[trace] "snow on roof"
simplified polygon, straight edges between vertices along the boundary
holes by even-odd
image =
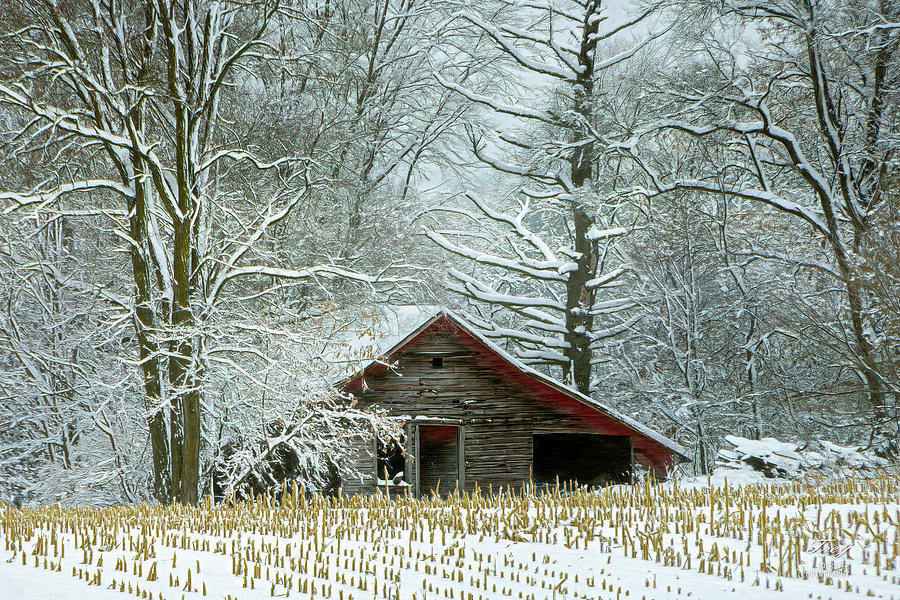
[[[411,331],[440,312],[442,307],[426,305],[382,305],[373,310],[350,313],[342,312],[330,312],[318,317],[318,330],[322,332],[321,344],[316,349],[320,359],[328,366],[329,376],[336,386],[357,374],[386,355]]]
[[[383,309],[384,313],[379,328],[382,333],[377,333],[366,343],[361,343],[356,347],[360,350],[374,351],[373,357],[388,357],[444,315],[518,370],[532,377],[622,423],[641,435],[654,441],[685,458],[687,450],[679,444],[626,415],[590,397],[527,365],[508,353],[480,332],[464,318],[441,306],[388,306]],[[378,362],[377,358],[370,361],[352,377],[345,379],[345,384]]]

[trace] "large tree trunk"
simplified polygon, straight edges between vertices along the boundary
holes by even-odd
[[[167,415],[163,400],[162,379],[158,341],[147,333],[159,326],[153,304],[149,240],[149,199],[152,192],[149,186],[144,160],[133,152],[131,158],[135,184],[135,202],[130,208],[130,234],[135,243],[131,248],[132,274],[136,289],[134,318],[146,398],[145,405],[151,448],[154,483],[154,496],[159,502],[166,503],[172,500],[172,486],[167,428]],[[154,19],[152,6],[147,5],[144,9],[144,26],[139,67],[134,77],[138,84],[146,84],[151,72],[155,31],[152,25]],[[140,101],[133,105],[130,121],[133,127],[132,133],[144,130],[144,103]]]
[[[851,268],[843,246],[839,247],[835,245],[834,250],[842,277],[845,282],[848,299],[848,309],[857,353],[861,362],[860,367],[861,375],[865,383],[869,403],[877,420],[882,421],[887,419],[886,402],[883,381],[878,369],[875,357],[875,349],[866,333],[865,321],[865,310],[861,285],[856,275]]]
[[[171,479],[168,444],[166,437],[166,418],[162,401],[161,376],[159,368],[159,349],[157,343],[148,332],[153,330],[157,325],[152,305],[150,268],[144,253],[147,249],[148,220],[145,184],[137,184],[135,201],[130,210],[130,234],[135,243],[131,248],[132,274],[135,286],[135,305],[134,322],[142,372],[153,468],[154,482],[154,496],[160,502],[168,502],[171,498]],[[135,160],[136,172],[141,172],[140,161]]]
[[[866,333],[865,318],[865,305],[861,285],[851,259],[850,252],[842,237],[841,228],[832,203],[831,190],[823,189],[810,182],[816,190],[828,230],[827,238],[830,245],[847,292],[848,308],[856,353],[860,362],[859,368],[866,385],[868,398],[872,410],[879,421],[886,418],[884,386],[875,358],[875,349]],[[825,71],[818,43],[819,33],[814,29],[806,33],[807,57],[819,129],[835,164],[835,179],[839,187],[843,204],[858,243],[865,235],[868,226],[865,218],[858,215],[851,198],[855,195],[851,190],[859,187],[855,180],[861,176],[843,165],[847,149],[843,147],[835,130],[838,119],[837,102],[831,97],[829,76]],[[897,45],[889,50],[886,46],[878,54],[872,97],[867,123],[866,149],[871,153],[869,159],[874,158],[875,150],[872,144],[879,137],[883,73],[879,74],[879,67],[884,67]],[[814,16],[813,5],[809,5],[810,17]],[[872,169],[864,163],[862,171]],[[869,203],[863,199],[863,206]]]
[[[190,64],[182,65],[177,32],[174,23],[175,8],[171,6],[169,14],[163,14],[162,22],[167,40],[168,82],[175,120],[175,175],[177,183],[177,211],[173,219],[173,295],[172,318],[174,349],[169,360],[169,378],[173,392],[170,435],[174,496],[180,502],[194,504],[198,501],[200,453],[200,423],[201,391],[197,380],[193,339],[196,322],[191,304],[191,295],[195,282],[197,263],[195,254],[197,238],[195,224],[200,220],[199,209],[194,199],[195,162],[191,160],[196,149],[192,147],[196,124],[189,102],[201,97],[200,90],[191,88],[192,82],[182,81],[181,68],[190,68]]]
[[[595,275],[598,263],[596,244],[587,237],[594,223],[593,218],[585,209],[581,195],[577,194],[572,206],[576,269],[570,273],[566,285],[566,331],[565,338],[568,346],[564,352],[569,362],[564,370],[565,381],[573,384],[580,393],[590,395],[590,388],[593,356],[590,333],[593,329],[593,317],[591,313],[595,294],[586,285]],[[589,122],[593,89],[593,71],[596,37],[601,19],[596,18],[595,12],[598,2],[590,2],[586,10],[578,62],[581,67],[574,90],[574,111],[579,117],[573,125],[573,140],[575,148],[569,162],[572,183],[576,189],[592,184],[594,149],[589,132],[584,131],[583,122]]]
[[[565,354],[569,360],[566,375],[567,382],[573,383],[578,391],[589,395],[592,369],[592,353],[590,332],[593,328],[593,318],[589,312],[593,302],[593,293],[585,286],[596,270],[597,258],[593,243],[588,239],[587,234],[594,222],[580,205],[576,205],[573,210],[575,239],[575,250],[578,255],[576,262],[578,268],[570,273],[566,285],[566,331],[565,338],[568,344]]]
[[[173,333],[175,338],[174,349],[169,360],[169,376],[173,394],[170,436],[174,496],[179,502],[196,503],[198,498],[200,430],[200,403],[201,394],[196,377],[192,338],[195,321],[190,303],[190,296],[192,273],[191,219],[187,217],[175,225],[174,246],[174,278]]]

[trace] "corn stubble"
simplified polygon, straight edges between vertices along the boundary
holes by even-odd
[[[86,586],[96,586],[140,598],[168,600],[206,596],[208,586],[220,598],[287,597],[349,600],[409,598],[454,600],[659,597],[652,564],[638,587],[616,577],[614,559],[634,559],[778,592],[791,579],[810,580],[839,592],[873,596],[873,591],[858,582],[876,579],[900,585],[900,477],[894,476],[826,482],[808,480],[791,484],[681,488],[677,481],[662,486],[654,482],[590,491],[563,487],[462,493],[425,499],[385,494],[329,498],[285,488],[281,502],[263,496],[247,502],[213,506],[208,498],[201,506],[47,507],[20,509],[5,504],[0,511],[0,528],[7,562],[72,576]],[[592,568],[581,572],[561,566],[560,558],[592,561]],[[681,597],[681,588],[665,585],[666,597]]]

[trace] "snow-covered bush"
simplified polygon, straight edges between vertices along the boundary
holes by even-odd
[[[888,461],[856,446],[841,446],[825,440],[813,441],[802,445],[770,438],[756,440],[733,436],[726,436],[726,440],[733,448],[722,449],[718,452],[716,475],[727,475],[731,472],[757,471],[770,478],[788,478],[793,479],[816,474],[828,477],[838,477],[851,475],[864,477],[879,473],[891,465]]]

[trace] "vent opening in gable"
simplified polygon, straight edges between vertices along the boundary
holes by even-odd
[[[442,357],[433,357],[431,362],[433,368],[443,368],[444,366],[444,358]]]

